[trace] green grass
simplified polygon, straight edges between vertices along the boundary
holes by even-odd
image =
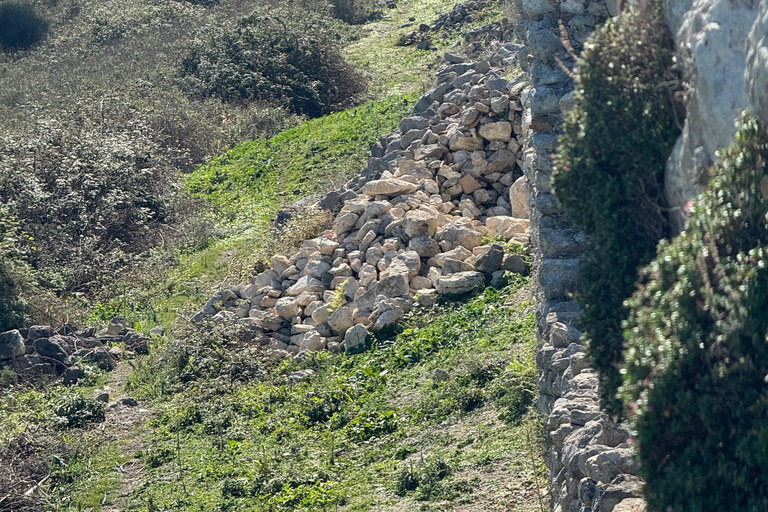
[[[450,11],[457,2],[453,0],[401,0],[395,9],[385,10],[381,20],[364,26],[362,35],[358,40],[350,42],[345,49],[348,61],[367,73],[371,80],[370,90],[374,97],[383,97],[390,94],[398,94],[415,92],[420,93],[430,86],[434,74],[432,70],[438,62],[438,57],[446,50],[460,50],[463,43],[463,30],[455,31],[450,33],[442,31],[431,36],[435,50],[420,50],[413,46],[398,46],[397,43],[401,36],[418,29],[420,23],[430,23],[436,20],[439,15]],[[500,2],[492,2],[490,6],[480,13],[473,14],[475,20],[467,26],[478,26],[499,20],[502,16]]]
[[[338,184],[358,174],[365,164],[369,155],[370,146],[381,136],[396,127],[402,117],[406,116],[415,98],[408,96],[391,96],[383,100],[368,102],[362,106],[309,121],[269,139],[245,142],[200,167],[186,179],[186,185],[194,196],[207,199],[219,213],[227,217],[254,222],[269,222],[280,205],[321,191],[333,184]]]
[[[200,334],[181,344],[196,344],[195,356],[180,360],[168,355],[163,366],[146,363],[133,374],[132,393],[154,399],[157,412],[146,428],[147,450],[140,456],[149,469],[144,483],[123,510],[146,511],[268,510],[273,511],[320,510],[450,510],[468,503],[490,510],[495,498],[517,506],[516,510],[536,510],[536,481],[542,470],[540,420],[534,412],[535,354],[534,316],[528,280],[520,279],[503,290],[489,289],[465,303],[447,303],[428,311],[415,311],[396,334],[375,340],[370,351],[351,357],[320,352],[305,361],[292,360],[276,366],[247,349],[228,346],[219,333]],[[230,373],[244,364],[262,366],[261,378],[236,378]],[[308,381],[293,385],[287,377],[294,371],[310,368],[317,373]],[[446,382],[432,379],[437,368],[448,371]]]

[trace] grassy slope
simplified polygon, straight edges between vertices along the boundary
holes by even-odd
[[[186,185],[192,194],[210,205],[207,222],[216,226],[216,233],[195,250],[175,253],[170,260],[166,252],[151,271],[146,271],[125,285],[126,292],[105,304],[98,305],[91,320],[98,322],[107,321],[118,312],[137,324],[137,329],[148,330],[159,323],[169,329],[181,311],[198,308],[217,286],[247,279],[260,259],[271,256],[275,245],[285,245],[271,237],[269,226],[278,208],[311,194],[323,191],[359,173],[368,159],[370,146],[383,134],[393,129],[410,110],[412,98],[408,96],[393,96],[307,122],[267,140],[257,140],[244,143],[206,164],[187,177]],[[311,237],[313,224],[302,226]]]
[[[233,384],[228,373],[189,380],[193,363],[160,374],[149,369],[134,375],[133,392],[154,401],[158,413],[145,429],[149,448],[140,456],[149,469],[146,484],[121,506],[135,511],[292,510],[487,510],[537,510],[535,480],[542,469],[536,416],[523,415],[533,401],[535,362],[534,316],[528,280],[521,280],[500,291],[490,289],[466,303],[447,304],[430,311],[414,311],[398,335],[376,341],[372,350],[351,357],[321,353],[307,360],[286,362],[266,374],[262,380]],[[307,382],[290,384],[289,374],[309,367],[317,374]],[[448,381],[433,380],[436,368],[448,370]],[[241,347],[243,358],[259,358]],[[214,348],[223,342],[219,337],[209,341]],[[177,378],[188,375],[183,385]]]
[[[98,429],[60,432],[52,428],[51,406],[62,391],[59,387],[43,394],[6,395],[0,399],[0,433],[20,429],[51,433],[56,439],[72,442],[66,466],[55,466],[56,480],[47,488],[58,510],[99,510],[115,501],[124,475],[114,467],[127,461],[152,463],[145,486],[129,497],[134,510],[193,510],[186,495],[191,487],[198,510],[221,501],[221,510],[248,510],[270,500],[279,510],[320,509],[324,500],[348,510],[447,510],[492,510],[519,502],[522,510],[533,510],[531,467],[542,464],[535,447],[539,436],[534,417],[510,426],[499,419],[515,394],[504,388],[513,376],[529,388],[533,383],[533,321],[528,305],[503,306],[516,292],[510,289],[500,295],[490,294],[441,318],[442,309],[425,316],[434,323],[412,318],[394,345],[388,343],[353,358],[323,355],[309,363],[318,373],[310,383],[289,386],[284,376],[302,365],[281,367],[261,383],[238,387],[235,393],[217,394],[210,386],[190,386],[152,401],[160,413],[135,435],[143,436],[150,447],[136,458],[124,436]],[[406,108],[399,97],[315,121],[266,141],[247,143],[198,171],[188,179],[191,188],[213,204],[211,215],[220,225],[219,233],[207,247],[175,255],[173,270],[148,271],[139,290],[128,286],[120,299],[100,306],[95,316],[103,319],[119,311],[148,329],[158,322],[169,327],[186,308],[197,307],[212,287],[247,276],[255,250],[268,244],[263,225],[277,206],[355,173],[363,165],[369,143],[395,125]],[[403,25],[429,21],[453,5],[446,0],[403,1],[381,21],[363,28],[365,36],[348,47],[348,58],[368,70],[376,97],[424,89],[434,54],[393,45],[401,33],[414,29]],[[330,389],[344,392],[335,420],[307,424],[303,416],[313,406],[326,407]],[[106,53],[105,70],[119,64],[142,38],[136,37]],[[190,405],[199,408],[212,409],[179,431],[180,450],[176,450],[174,428]],[[262,474],[287,485],[254,500],[252,485]],[[263,162],[268,155],[276,158],[268,165],[260,165],[262,175],[272,177],[268,185],[253,182],[254,162]],[[397,425],[394,431],[368,439],[367,431],[377,423]],[[401,356],[403,347],[419,347],[424,357],[406,364]],[[436,366],[450,370],[452,380],[439,384],[430,378]],[[218,410],[238,427],[217,434]],[[477,380],[478,367],[502,372],[488,382]],[[89,88],[89,83],[63,77],[63,89]],[[24,86],[23,98],[46,93],[42,84]],[[396,495],[399,480],[406,488],[419,481],[418,488]],[[150,34],[176,29],[148,24]],[[352,133],[358,136],[352,144],[338,136]],[[40,71],[42,63],[31,62],[28,73]],[[273,410],[262,405],[272,399],[281,403]],[[174,462],[182,454],[182,479]],[[87,396],[98,382],[80,390]],[[438,43],[445,48],[458,36]],[[255,426],[268,434],[256,438]],[[149,360],[136,363],[146,371]],[[163,50],[163,58],[173,58],[172,52]],[[157,377],[160,365],[149,372]],[[99,69],[98,60],[86,60]],[[15,102],[8,96],[6,108]]]

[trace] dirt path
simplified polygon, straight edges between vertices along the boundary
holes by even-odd
[[[131,372],[131,366],[126,362],[121,362],[112,373],[110,380],[102,389],[110,395],[110,402],[107,408],[106,419],[97,429],[103,434],[105,441],[116,441],[129,460],[122,464],[115,464],[115,471],[119,474],[120,486],[112,491],[104,500],[110,502],[103,507],[103,512],[120,512],[125,509],[133,492],[143,482],[145,465],[140,459],[135,458],[134,454],[145,449],[144,439],[138,431],[140,426],[144,424],[151,414],[151,410],[142,403],[134,401],[125,391],[125,385]]]

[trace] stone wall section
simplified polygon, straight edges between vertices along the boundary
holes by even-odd
[[[646,509],[639,495],[640,480],[633,462],[628,430],[600,411],[597,376],[587,360],[578,324],[581,309],[569,296],[574,290],[580,255],[586,242],[583,232],[574,226],[560,208],[550,187],[553,158],[564,115],[573,105],[573,82],[567,70],[572,70],[575,64],[572,54],[562,42],[566,36],[573,51],[578,52],[595,27],[618,12],[617,3],[603,0],[523,0],[517,5],[523,16],[517,33],[526,39],[530,85],[522,94],[524,110],[523,127],[528,134],[524,152],[524,173],[527,179],[530,205],[531,236],[537,291],[537,327],[542,346],[537,357],[540,393],[539,408],[547,415],[546,428],[552,511],[560,512],[638,512]]]

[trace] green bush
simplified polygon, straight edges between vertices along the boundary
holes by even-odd
[[[241,19],[235,27],[205,43],[196,45],[183,61],[181,69],[182,83],[187,90],[200,97],[217,97],[228,102],[240,102],[267,101],[288,107],[295,113],[318,117],[348,105],[365,91],[364,79],[343,58],[336,43],[341,36],[332,25],[315,13],[284,8],[259,8],[249,16]]]
[[[19,287],[17,281],[16,270],[23,265],[19,248],[19,243],[21,238],[18,224],[8,211],[7,207],[4,205],[0,207],[0,332],[2,332],[23,326],[25,305],[19,298]]]
[[[12,51],[29,48],[44,37],[48,29],[48,22],[36,13],[32,5],[26,4],[8,2],[0,4],[0,51]]]
[[[23,244],[26,248],[25,260],[33,267],[41,284],[63,291],[88,291],[104,277],[125,267],[134,256],[151,247],[162,238],[159,228],[165,224],[174,194],[174,173],[153,140],[149,128],[138,122],[131,122],[119,132],[106,131],[95,127],[52,122],[40,124],[36,132],[0,138],[0,199],[31,238]]]
[[[661,242],[657,258],[642,272],[645,283],[628,302],[631,311],[626,324],[626,373],[622,393],[637,438],[646,494],[651,509],[701,512],[731,510],[756,512],[768,509],[768,301],[768,134],[751,119],[741,122],[735,144],[720,157],[710,189],[694,202],[685,231],[672,242]]]
[[[623,301],[633,292],[638,268],[654,257],[656,242],[667,235],[667,219],[661,206],[664,163],[678,134],[675,121],[672,84],[680,83],[673,67],[673,50],[672,41],[659,14],[630,9],[615,20],[608,20],[587,44],[579,62],[576,90],[577,105],[567,119],[554,174],[554,184],[558,198],[573,220],[585,230],[590,242],[580,267],[578,300],[583,307],[582,323],[588,342],[591,356],[599,373],[603,403],[612,413],[620,409],[613,398],[621,379],[619,373],[623,341],[621,323],[627,316]]]
[[[104,404],[93,399],[84,397],[81,393],[76,392],[65,394],[57,399],[53,406],[53,412],[56,415],[61,426],[69,428],[81,427],[91,423],[104,421],[105,417]]]
[[[331,0],[332,13],[333,17],[349,24],[361,24],[366,22],[373,18],[377,13],[372,9],[370,0]]]

